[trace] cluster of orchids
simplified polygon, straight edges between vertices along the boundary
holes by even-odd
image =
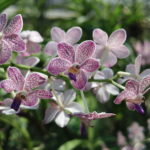
[[[134,110],[144,115],[144,111],[142,104],[144,101],[144,94],[149,90],[150,80],[150,69],[147,69],[140,74],[141,60],[141,54],[136,58],[135,63],[127,65],[125,72],[120,71],[115,74],[111,68],[117,63],[117,59],[123,59],[128,57],[131,51],[124,44],[127,36],[125,29],[119,29],[115,31],[109,36],[102,30],[98,28],[93,30],[93,40],[86,40],[79,44],[78,42],[82,36],[82,29],[79,27],[72,27],[66,32],[58,27],[53,27],[50,32],[52,41],[48,42],[44,48],[40,45],[43,41],[42,35],[36,31],[22,31],[23,25],[22,15],[16,15],[7,25],[7,19],[6,14],[0,14],[0,69],[4,74],[0,76],[0,88],[8,97],[0,101],[0,112],[7,115],[16,114],[25,109],[38,109],[41,100],[45,99],[48,100],[48,107],[45,112],[44,122],[49,123],[54,120],[59,127],[64,127],[69,123],[70,118],[75,117],[79,118],[81,121],[81,131],[84,132],[86,126],[90,126],[92,120],[110,117],[115,115],[114,113],[98,112],[94,111],[90,112],[89,110],[84,92],[89,91],[94,93],[99,102],[104,103],[108,101],[111,94],[117,96],[113,103],[118,104],[125,100],[127,106],[130,110]],[[83,102],[75,102],[77,93],[81,95]],[[40,60],[43,55],[45,59]],[[7,78],[5,80],[5,72]],[[123,92],[119,93],[120,89]]]

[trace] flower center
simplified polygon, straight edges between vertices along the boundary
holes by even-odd
[[[79,65],[75,65],[75,66],[70,67],[68,71],[68,75],[70,79],[71,80],[76,81],[77,80],[76,77],[77,75],[80,71],[80,66]]]

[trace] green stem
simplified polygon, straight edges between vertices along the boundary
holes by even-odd
[[[80,90],[81,96],[84,104],[85,112],[88,113],[89,113],[88,105],[86,100],[84,94],[83,90]]]

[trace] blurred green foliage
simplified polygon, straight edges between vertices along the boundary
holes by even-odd
[[[134,61],[135,55],[131,45],[133,39],[139,40],[150,39],[150,16],[149,12],[150,4],[149,0],[72,0],[2,0],[0,2],[0,12],[4,11],[8,14],[10,18],[18,13],[22,13],[24,20],[24,30],[38,30],[44,38],[43,47],[50,39],[50,29],[54,26],[58,26],[65,30],[73,26],[80,26],[83,30],[83,40],[92,38],[92,30],[95,28],[101,28],[110,34],[113,30],[120,28],[124,28],[127,30],[128,36],[127,44],[130,49],[132,54],[128,59],[119,61],[117,65],[113,68],[115,72],[119,71],[120,69],[124,69],[127,64]],[[91,111],[95,110],[99,112],[103,111],[116,113],[118,115],[112,118],[94,121],[94,127],[88,129],[88,136],[84,138],[80,136],[80,121],[76,118],[72,119],[67,127],[63,129],[60,128],[53,123],[45,125],[42,122],[47,104],[47,101],[41,101],[41,105],[39,109],[34,111],[23,111],[18,116],[12,115],[10,116],[0,115],[0,150],[73,150],[100,150],[102,145],[105,144],[112,150],[119,150],[119,148],[116,144],[116,140],[117,131],[121,130],[127,136],[127,128],[133,121],[137,121],[141,125],[145,127],[145,133],[148,139],[149,135],[147,129],[147,120],[150,114],[150,101],[146,101],[146,105],[147,111],[146,115],[142,116],[134,112],[127,110],[124,103],[118,106],[113,104],[113,97],[105,104],[100,104],[96,99],[94,94],[87,92],[86,97]],[[0,90],[0,100],[4,99],[4,93]],[[146,141],[147,149],[150,149],[150,144]],[[147,94],[146,99],[150,98],[150,94]],[[3,70],[0,70],[0,75],[2,75]],[[82,99],[79,95],[76,99]]]

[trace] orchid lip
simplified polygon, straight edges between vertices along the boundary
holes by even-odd
[[[15,97],[11,105],[11,108],[15,110],[15,111],[19,111],[18,110],[21,104],[21,99],[17,97]]]
[[[145,112],[141,105],[135,104],[135,110],[139,113],[143,115]]]
[[[76,75],[75,75],[72,73],[68,73],[68,75],[71,81],[72,80],[76,82],[77,78],[76,80]]]

